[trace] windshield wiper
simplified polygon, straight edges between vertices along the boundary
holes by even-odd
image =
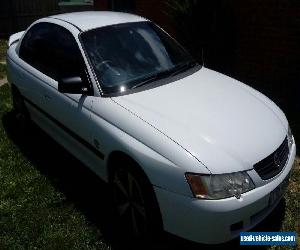
[[[154,74],[144,79],[135,85],[130,88],[133,89],[140,87],[156,80],[161,79],[170,75],[170,70],[164,70],[166,71],[162,71]]]
[[[197,62],[193,60],[189,60],[191,61],[188,61],[184,63],[178,65],[173,68],[171,76],[176,75],[189,69],[197,65]]]
[[[156,80],[175,75],[185,71],[193,67],[197,64],[197,62],[192,60],[178,65],[174,67],[167,70],[161,71],[152,75],[151,75],[148,77],[147,77],[135,85],[134,85],[130,88],[133,89],[140,87]]]

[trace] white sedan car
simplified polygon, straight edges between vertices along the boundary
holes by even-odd
[[[7,60],[9,81],[12,87],[14,109],[20,122],[33,121],[112,187],[112,195],[120,226],[128,238],[143,238],[163,230],[193,241],[210,244],[225,242],[239,235],[241,231],[248,230],[264,219],[275,207],[284,193],[295,157],[295,143],[284,113],[268,98],[243,83],[206,68],[199,64],[169,35],[151,21],[135,15],[113,12],[80,12],[52,16],[35,21],[26,31],[10,36]]]

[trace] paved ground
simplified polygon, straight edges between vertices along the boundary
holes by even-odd
[[[0,79],[0,86],[1,86],[7,83],[8,82],[6,77],[2,79]]]

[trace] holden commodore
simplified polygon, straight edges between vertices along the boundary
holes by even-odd
[[[118,222],[126,237],[133,239],[149,236],[163,230],[192,241],[210,244],[225,242],[237,236],[242,231],[248,230],[264,219],[278,203],[286,188],[295,156],[295,143],[284,113],[267,97],[243,83],[211,70],[196,62],[183,47],[153,22],[135,15],[115,12],[83,12],[56,15],[41,19],[35,22],[25,31],[10,36],[7,60],[9,81],[12,89],[13,106],[20,124],[33,121],[53,138],[110,185],[112,198]]]

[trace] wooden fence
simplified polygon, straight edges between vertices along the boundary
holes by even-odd
[[[93,6],[62,6],[58,4],[58,0],[1,0],[0,9],[0,38],[6,38],[13,33],[26,29],[32,22],[42,17],[47,16],[58,13],[74,11],[88,10],[93,9]]]

